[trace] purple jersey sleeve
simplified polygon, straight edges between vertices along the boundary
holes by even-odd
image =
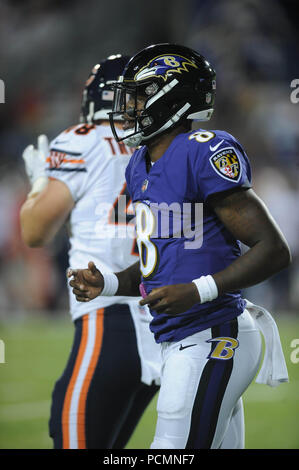
[[[202,143],[196,147],[196,142],[193,143],[192,150],[196,152],[196,163],[195,165],[196,177],[200,196],[203,201],[206,201],[210,195],[220,192],[230,190],[236,187],[251,188],[251,170],[249,161],[245,152],[237,140],[226,133],[224,139],[221,135],[217,135],[210,142]]]

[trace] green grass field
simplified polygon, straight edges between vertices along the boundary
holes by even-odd
[[[29,449],[52,448],[52,442],[48,435],[48,421],[52,388],[64,368],[72,342],[73,329],[68,316],[50,319],[42,316],[30,317],[24,320],[0,326],[0,338],[5,342],[5,363],[0,365],[0,449]],[[291,341],[295,338],[299,338],[299,319],[294,316],[281,316],[277,319],[290,377],[290,383],[274,388],[253,383],[248,389],[244,396],[246,427],[246,448],[253,449],[299,449],[299,363],[294,364],[290,361]],[[154,433],[156,417],[155,406],[155,398],[145,413],[127,447],[131,449],[148,449]]]

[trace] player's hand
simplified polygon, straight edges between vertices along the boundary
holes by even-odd
[[[104,279],[100,271],[98,270],[93,262],[88,262],[88,269],[68,269],[67,274],[68,278],[74,277],[68,284],[73,288],[73,292],[76,297],[76,300],[82,302],[87,302],[99,296],[104,286]]]
[[[165,286],[160,288],[153,289],[149,295],[140,301],[140,305],[147,305],[158,313],[166,313],[171,315],[175,315],[183,312],[191,308],[195,304],[200,302],[200,297],[196,286],[192,281],[191,283],[172,285]]]
[[[26,172],[30,181],[31,185],[39,178],[43,177],[46,178],[45,165],[46,167],[46,159],[49,155],[50,151],[49,148],[48,139],[46,135],[39,135],[37,142],[37,149],[32,145],[27,146],[24,151],[22,155],[25,163]]]

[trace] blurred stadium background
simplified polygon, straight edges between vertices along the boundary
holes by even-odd
[[[244,397],[246,420],[246,448],[299,448],[298,400],[299,364],[291,360],[292,340],[299,337],[299,170],[299,106],[290,101],[291,81],[298,77],[298,36],[296,25],[295,0],[213,0],[152,0],[148,2],[79,0],[2,0],[0,4],[0,78],[6,83],[5,104],[0,104],[0,338],[5,344],[5,364],[0,364],[0,449],[52,448],[47,428],[51,391],[65,364],[72,341],[72,325],[69,318],[65,274],[68,244],[64,229],[52,244],[42,249],[28,249],[21,240],[18,216],[20,207],[28,191],[22,160],[22,150],[44,132],[51,138],[63,129],[77,122],[82,88],[92,66],[106,56],[115,53],[133,54],[147,45],[159,42],[177,42],[192,47],[207,56],[217,70],[217,88],[216,111],[207,129],[223,128],[237,137],[243,145],[252,163],[254,188],[266,203],[285,234],[293,253],[293,264],[289,269],[244,293],[246,297],[271,311],[278,324],[289,371],[290,382],[275,389],[255,384],[250,386]],[[156,405],[152,402],[129,444],[128,448],[148,448],[154,431]]]

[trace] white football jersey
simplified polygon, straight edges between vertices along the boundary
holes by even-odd
[[[86,268],[89,261],[94,261],[97,267],[103,272],[119,272],[139,260],[135,238],[134,217],[132,205],[126,188],[125,175],[125,170],[133,151],[122,143],[118,143],[113,136],[109,124],[97,125],[80,124],[70,128],[63,132],[50,143],[51,154],[47,159],[47,174],[49,178],[54,178],[64,182],[68,187],[76,204],[71,212],[69,222],[70,238],[69,265],[73,268]],[[72,318],[75,319],[95,309],[102,308],[115,303],[127,303],[135,297],[108,297],[100,296],[87,303],[77,302],[69,286],[70,308]]]

